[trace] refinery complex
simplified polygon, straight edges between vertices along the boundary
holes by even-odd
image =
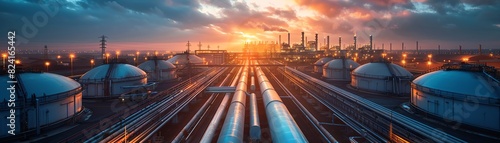
[[[360,35],[349,37],[334,37],[327,34],[323,41],[318,41],[318,34],[308,35],[303,33],[288,33],[276,37],[276,41],[248,41],[241,44],[242,51],[230,51],[218,48],[202,48],[202,42],[187,42],[184,51],[174,52],[138,50],[111,51],[107,49],[108,37],[102,36],[94,43],[101,45],[90,52],[75,52],[51,50],[49,45],[42,45],[37,50],[17,50],[14,77],[9,76],[7,55],[3,50],[3,69],[0,75],[1,81],[17,80],[14,82],[0,82],[1,86],[9,89],[0,91],[0,115],[8,120],[0,119],[0,124],[9,126],[0,128],[0,140],[7,142],[190,142],[406,142],[500,142],[500,50],[483,48],[480,44],[473,48],[443,49],[438,45],[434,48],[422,50],[417,40],[413,43],[379,43],[376,36],[368,35],[362,36],[370,42],[362,43],[357,41]],[[291,36],[300,37],[300,41],[290,41]],[[352,38],[353,42],[342,42],[343,38]],[[307,36],[313,39],[308,41]]]

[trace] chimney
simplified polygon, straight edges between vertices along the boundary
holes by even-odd
[[[390,47],[389,51],[392,52],[392,43],[390,43]]]
[[[385,50],[384,46],[384,42],[382,45],[382,50]]]
[[[327,36],[326,49],[330,49],[330,45],[329,47],[330,43],[329,36]]]
[[[279,41],[278,42],[280,46],[281,44],[281,35],[279,35]]]
[[[463,46],[459,45],[459,54],[462,54],[462,47]]]
[[[438,54],[440,54],[440,45],[438,45]]]
[[[402,51],[404,51],[404,42],[402,42]]]
[[[288,39],[287,43],[290,47],[290,33],[288,33],[288,37],[287,41]]]
[[[318,35],[316,32],[315,37],[315,48],[317,52],[318,50]]]
[[[357,40],[356,39],[356,35],[354,35],[354,50],[358,49],[357,48],[356,46],[358,46],[356,44]]]
[[[341,36],[339,36],[339,46],[338,50],[341,50]]]
[[[482,46],[483,45],[479,44],[479,55],[483,54],[482,53]]]
[[[304,34],[304,32],[301,32],[301,42],[302,40],[301,46],[304,47],[305,47]]]
[[[370,50],[373,50],[372,35],[371,34],[370,37]]]
[[[418,41],[416,41],[416,54],[419,54]]]

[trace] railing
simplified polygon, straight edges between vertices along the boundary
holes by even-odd
[[[481,97],[474,95],[469,95],[458,93],[441,90],[437,89],[431,88],[426,87],[412,83],[411,86],[414,89],[416,89],[422,92],[432,94],[433,96],[437,96],[450,99],[457,100],[461,100],[465,102],[465,101],[476,102],[478,103],[491,105],[492,104],[496,105],[500,105],[500,99],[496,98],[486,97]]]

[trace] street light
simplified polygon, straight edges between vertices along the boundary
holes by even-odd
[[[94,59],[91,59],[90,61],[91,67],[92,70],[94,63]]]
[[[430,69],[431,61],[428,61],[427,63],[429,72],[430,72]]]
[[[71,70],[71,77],[73,74],[73,58],[76,56],[74,54],[70,54],[70,58]]]
[[[140,52],[138,51],[137,50],[136,55],[134,62],[136,66],[138,65],[139,57]]]
[[[1,65],[3,65],[3,69],[5,69],[6,66],[5,61],[5,60],[7,56],[7,54],[3,53],[2,56],[2,60],[3,64]]]
[[[432,58],[432,54],[430,54],[428,55],[429,61],[433,61],[430,59]]]
[[[116,51],[116,59],[118,60],[120,52],[121,51]]]
[[[49,69],[50,62],[45,62],[46,70],[47,73],[48,71],[48,67]]]
[[[108,53],[106,53],[106,63],[109,63],[109,58],[110,54]]]

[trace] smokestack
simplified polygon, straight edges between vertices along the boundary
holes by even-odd
[[[438,54],[440,54],[440,45],[438,45]]]
[[[281,35],[279,35],[279,41],[278,42],[280,46],[281,44]]]
[[[301,46],[304,47],[305,47],[304,37],[305,39],[304,34],[304,32],[301,32],[301,42],[302,40]]]
[[[459,45],[459,54],[462,54],[462,47],[463,46]]]
[[[318,50],[318,35],[316,32],[315,37],[315,48],[317,52]]]
[[[338,50],[341,50],[341,36],[339,36],[339,46]]]
[[[385,50],[384,46],[384,42],[382,45],[382,50]]]
[[[482,53],[482,46],[483,45],[479,44],[479,55],[483,54]]]
[[[404,51],[404,42],[402,42],[402,51]]]
[[[286,44],[290,45],[290,33],[288,33],[288,43]]]
[[[392,43],[390,43],[390,50],[388,51],[392,52]]]
[[[416,41],[416,53],[419,54],[418,41]]]
[[[330,45],[329,47],[330,43],[329,36],[327,36],[326,49],[330,49]]]
[[[370,37],[370,50],[373,50],[372,35],[371,34]]]
[[[356,41],[357,43],[356,36],[357,35],[354,35],[354,50],[358,49],[357,48]]]

